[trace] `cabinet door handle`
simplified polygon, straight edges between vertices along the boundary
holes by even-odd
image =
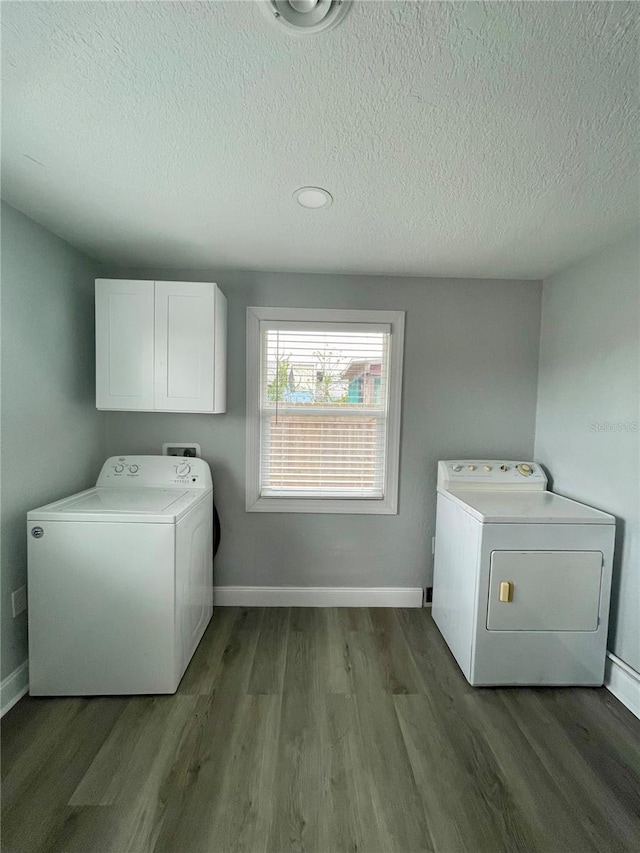
[[[499,588],[499,602],[513,602],[513,594],[514,586],[513,582],[507,581],[501,581]]]

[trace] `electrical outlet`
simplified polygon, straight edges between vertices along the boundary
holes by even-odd
[[[174,442],[163,443],[162,454],[165,455],[196,458],[194,457],[201,457],[201,450],[200,445],[196,443]]]
[[[27,609],[27,599],[26,586],[23,586],[13,592],[11,597],[12,605],[12,613],[14,618],[16,617]]]

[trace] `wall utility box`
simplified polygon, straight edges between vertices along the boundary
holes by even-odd
[[[169,442],[162,445],[162,455],[172,456],[197,458],[201,458],[201,449],[199,443],[177,442]]]

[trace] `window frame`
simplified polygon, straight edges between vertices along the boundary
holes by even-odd
[[[398,510],[401,416],[405,311],[336,309],[247,307],[246,417],[246,511],[295,513],[397,515]],[[388,368],[389,394],[386,439],[386,459],[383,498],[355,498],[343,497],[319,498],[268,496],[260,496],[260,384],[261,352],[260,321],[372,324],[389,324],[391,328]]]

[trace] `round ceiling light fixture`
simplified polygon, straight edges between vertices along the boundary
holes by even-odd
[[[309,35],[329,30],[337,25],[345,17],[352,0],[263,0],[263,7],[274,21],[292,34],[303,35]]]
[[[323,188],[306,186],[299,188],[294,192],[293,197],[300,205],[308,209],[319,209],[328,207],[332,204],[333,198],[329,192]]]

